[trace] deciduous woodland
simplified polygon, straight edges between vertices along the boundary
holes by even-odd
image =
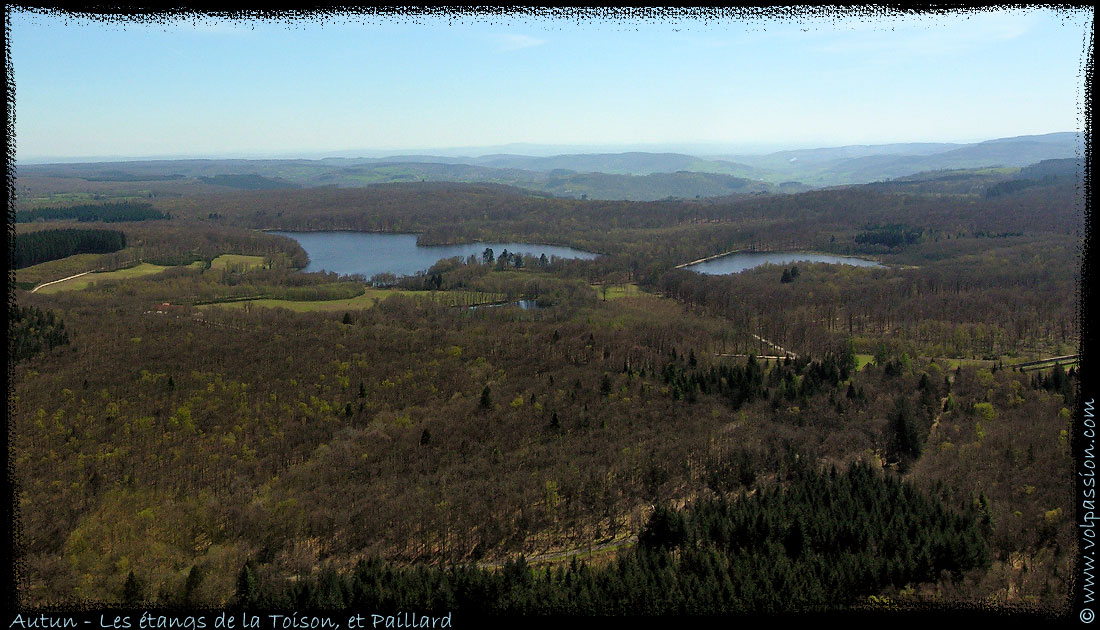
[[[26,205],[28,223],[17,223],[16,305],[9,314],[11,462],[18,494],[19,598],[32,606],[77,600],[110,604],[246,606],[522,613],[700,613],[965,602],[1057,608],[1065,606],[1074,564],[1073,479],[1068,433],[1076,400],[1077,369],[1068,364],[1026,371],[1015,364],[1077,352],[1076,298],[1083,202],[1070,160],[1012,177],[962,172],[794,194],[645,202],[562,199],[499,185],[445,183],[241,190],[168,182],[20,177],[19,191],[112,190],[149,206]],[[262,229],[417,232],[421,242],[513,241],[562,244],[602,254],[594,260],[476,257],[445,260],[413,277],[376,279],[301,271],[309,259],[297,242]],[[882,268],[797,263],[797,272],[772,264],[721,277],[676,266],[727,251],[812,250],[874,258]],[[523,300],[539,308],[468,308]],[[118,237],[88,246],[89,234]]]

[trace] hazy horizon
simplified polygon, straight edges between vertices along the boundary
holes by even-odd
[[[186,160],[315,160],[427,156],[453,158],[478,158],[499,154],[509,154],[536,157],[546,157],[571,154],[668,153],[682,154],[705,158],[740,155],[762,155],[790,151],[825,149],[835,149],[858,146],[886,146],[902,144],[953,144],[964,145],[998,140],[1003,138],[983,138],[967,141],[923,140],[884,142],[850,143],[825,146],[811,144],[739,145],[728,144],[711,146],[670,143],[666,145],[558,145],[527,143],[513,143],[492,146],[442,147],[415,149],[336,149],[329,151],[313,151],[251,154],[247,153],[160,155],[132,156],[123,155],[79,156],[53,156],[31,157],[19,161],[15,164],[34,165],[75,163],[130,162]],[[1004,138],[1050,135],[1062,133],[1082,133],[1078,131],[1055,131],[1048,134],[1020,134]]]
[[[786,19],[732,17],[705,20],[679,15],[662,20],[538,18],[457,13],[450,19],[419,13],[408,19],[361,15],[282,20],[227,20],[198,14],[142,23],[125,16],[96,21],[74,14],[9,10],[11,67],[15,81],[15,139],[18,163],[171,159],[316,159],[328,155],[374,157],[404,154],[469,155],[471,151],[527,153],[509,147],[560,153],[644,151],[715,155],[858,145],[924,142],[957,143],[1079,130],[1083,127],[1082,69],[1091,11],[1039,8],[965,10],[955,15],[794,14]]]

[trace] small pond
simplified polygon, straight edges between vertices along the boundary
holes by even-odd
[[[517,301],[499,303],[475,305],[467,307],[468,310],[474,310],[488,308],[494,308],[506,306],[515,306],[523,310],[530,310],[541,309],[545,307],[539,305],[536,300],[528,299],[522,299]]]
[[[801,262],[820,262],[836,264],[843,264],[866,267],[882,267],[881,263],[854,257],[802,252],[738,252],[683,268],[710,275],[720,275],[738,273],[765,264],[784,265]]]

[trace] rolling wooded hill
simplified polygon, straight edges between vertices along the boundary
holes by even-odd
[[[42,605],[67,599],[151,605],[406,606],[465,606],[491,612],[624,610],[632,602],[653,611],[787,609],[772,587],[806,588],[798,606],[997,601],[1038,608],[1063,606],[1075,562],[1070,431],[1078,377],[1075,369],[1014,370],[1014,364],[1073,353],[1079,339],[1075,294],[1082,201],[1072,160],[1019,169],[927,173],[901,181],[799,193],[642,202],[568,199],[492,183],[406,182],[350,188],[233,189],[188,178],[219,176],[213,164],[200,174],[156,180],[28,176],[16,188],[50,196],[52,208],[85,206],[95,194],[149,205],[169,218],[109,223],[126,237],[115,252],[76,254],[21,269],[9,337],[20,355],[11,373],[12,462],[19,489],[24,601]],[[485,239],[562,243],[603,254],[594,260],[452,259],[383,287],[359,278],[301,271],[307,255],[295,241],[256,229],[418,231],[422,243]],[[733,249],[789,249],[873,257],[879,268],[800,263],[712,277],[676,266]],[[108,224],[42,218],[15,226],[19,235]],[[180,173],[183,164],[165,163],[143,172]],[[536,308],[498,305],[524,299]]]

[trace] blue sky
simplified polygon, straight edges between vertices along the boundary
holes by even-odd
[[[1083,49],[1090,35],[1091,13],[1058,13],[1044,9],[882,18],[801,15],[787,21],[720,19],[582,20],[476,15],[404,18],[354,16],[304,20],[234,21],[200,16],[163,23],[88,20],[65,14],[10,13],[10,50],[16,88],[17,160],[75,157],[317,156],[329,152],[379,152],[530,143],[576,147],[771,149],[913,141],[958,142],[1082,129]]]

